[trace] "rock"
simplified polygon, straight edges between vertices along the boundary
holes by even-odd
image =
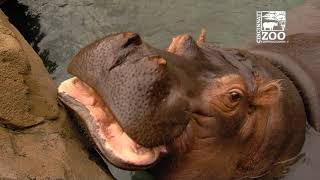
[[[8,22],[7,18],[0,9],[0,126],[0,179],[108,179],[112,179],[106,167],[98,165],[97,161],[92,160],[91,156],[87,149],[87,147],[83,145],[82,136],[73,125],[63,107],[58,106],[56,85],[51,79],[40,58],[17,30]]]
[[[10,25],[6,19],[2,17],[0,20],[0,97],[0,123],[11,127],[19,129],[35,125],[40,123],[47,119],[56,119],[58,116],[58,108],[56,99],[55,86],[43,67],[41,60],[27,45],[22,36],[17,33],[15,29],[11,30]]]

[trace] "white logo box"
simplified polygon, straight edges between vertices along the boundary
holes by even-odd
[[[286,24],[286,11],[257,11],[256,15],[256,42],[259,43],[285,43],[286,41],[286,36],[285,32]]]

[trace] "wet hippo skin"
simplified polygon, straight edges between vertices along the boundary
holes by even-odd
[[[316,74],[320,69],[319,62],[320,34],[297,34],[288,37],[289,43],[258,46],[250,49],[224,49],[205,41],[205,32],[202,33],[196,42],[190,35],[180,35],[174,38],[167,50],[157,49],[144,42],[137,33],[126,32],[112,34],[96,41],[82,49],[72,60],[67,71],[75,77],[65,81],[59,86],[59,98],[83,126],[102,158],[123,169],[147,169],[158,179],[238,179],[264,176],[279,164],[291,163],[297,157],[304,142],[306,118],[315,129],[319,130],[319,109],[318,80]]]

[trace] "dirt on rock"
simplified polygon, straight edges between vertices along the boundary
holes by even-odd
[[[0,179],[77,179],[112,179],[105,167],[97,165],[99,160],[94,160],[88,151],[88,147],[84,146],[81,135],[70,120],[63,107],[59,106],[57,100],[57,93],[56,86],[50,77],[43,64],[40,58],[22,36],[8,21],[7,18],[0,9]]]
[[[59,112],[56,99],[55,85],[46,73],[46,71],[42,66],[41,61],[32,50],[17,31],[12,27],[4,16],[1,16],[0,21],[0,102],[0,123],[1,123],[10,127],[18,129],[24,128],[38,124],[42,122],[46,119],[57,119]]]

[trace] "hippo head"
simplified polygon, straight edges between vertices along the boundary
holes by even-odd
[[[206,173],[205,177],[218,177],[220,171],[232,171],[232,176],[239,175],[247,175],[249,171],[254,175],[259,175],[264,172],[268,166],[278,160],[281,153],[271,153],[267,156],[261,146],[276,145],[270,143],[270,138],[281,138],[281,123],[269,125],[282,118],[281,110],[280,101],[282,96],[280,81],[276,78],[269,76],[263,68],[256,68],[252,62],[242,62],[243,56],[236,53],[232,50],[226,50],[205,42],[203,33],[197,42],[188,35],[181,35],[174,38],[168,50],[159,50],[149,45],[141,39],[138,34],[126,32],[112,34],[89,45],[81,50],[72,60],[67,71],[75,77],[62,83],[59,88],[60,99],[81,119],[81,123],[88,133],[101,156],[120,168],[133,170],[147,168],[152,166],[162,168],[171,167],[165,171],[169,173],[174,171],[177,175],[171,177],[200,177]],[[278,130],[277,136],[268,135],[271,128]],[[166,160],[160,161],[164,155]],[[175,164],[171,166],[165,163]]]

